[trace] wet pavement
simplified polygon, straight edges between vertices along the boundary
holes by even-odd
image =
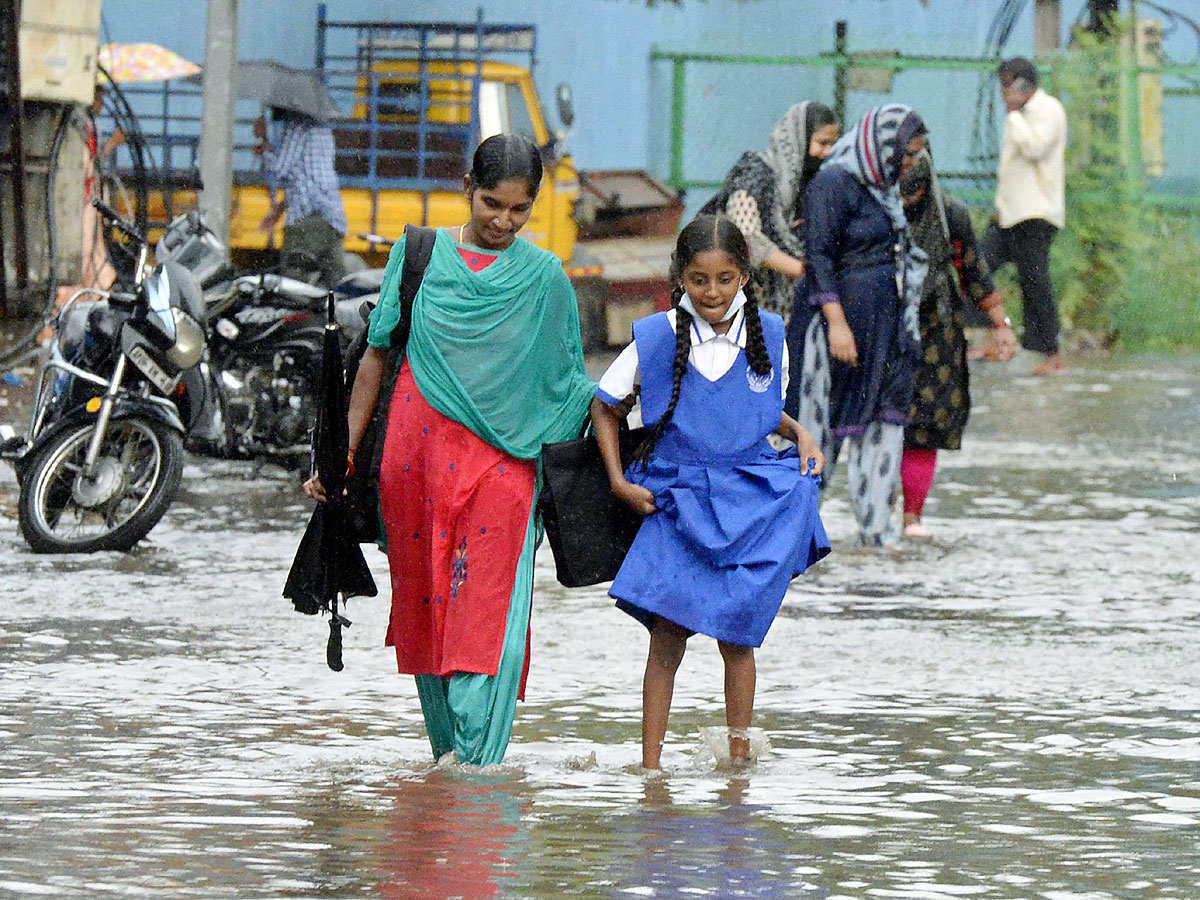
[[[11,519],[12,472],[0,472],[0,897],[295,898],[636,898],[1200,898],[1200,378],[1195,359],[1081,359],[1066,377],[1038,381],[994,366],[976,370],[975,410],[963,452],[943,455],[926,518],[937,539],[890,555],[849,552],[852,521],[840,481],[823,508],[836,552],[794,585],[758,659],[759,761],[741,774],[721,769],[709,749],[723,720],[720,659],[712,642],[695,638],[678,680],[662,781],[639,776],[640,681],[646,643],[641,627],[612,608],[602,588],[568,591],[555,585],[548,547],[539,552],[530,685],[505,766],[484,772],[432,766],[414,690],[383,645],[385,598],[351,600],[343,673],[325,668],[325,620],[297,615],[279,593],[307,512],[294,480],[279,471],[193,458],[178,502],[132,555],[33,556]],[[374,550],[367,556],[386,594],[386,560]]]

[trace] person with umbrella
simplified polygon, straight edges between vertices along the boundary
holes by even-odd
[[[302,111],[281,106],[268,106],[273,119],[282,125],[278,148],[269,141],[266,119],[262,117],[254,122],[255,153],[263,158],[267,173],[283,188],[283,200],[277,203],[273,198],[270,210],[260,223],[259,230],[270,234],[286,212],[282,251],[285,273],[300,276],[307,267],[294,264],[295,255],[305,254],[314,260],[321,273],[323,285],[331,287],[346,274],[343,244],[347,223],[335,164],[335,144],[333,134],[327,124]]]
[[[527,673],[534,554],[539,534],[536,511],[542,445],[578,437],[596,387],[585,373],[576,297],[559,258],[517,236],[531,215],[544,170],[537,147],[522,135],[498,134],[480,143],[464,183],[470,218],[459,227],[437,229],[429,262],[412,306],[407,343],[399,347],[403,309],[399,294],[408,236],[393,246],[349,403],[348,432],[351,462],[376,408],[385,422],[379,487],[392,587],[392,608],[386,643],[395,647],[399,671],[414,675],[434,757],[453,753],[459,762],[482,766],[502,761]],[[309,479],[304,491],[319,500],[327,495],[319,479]]]

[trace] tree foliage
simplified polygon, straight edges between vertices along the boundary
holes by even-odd
[[[1129,297],[1130,273],[1142,227],[1141,205],[1129,177],[1128,148],[1123,146],[1121,120],[1122,65],[1120,44],[1093,33],[1079,32],[1062,63],[1054,68],[1054,88],[1066,106],[1069,134],[1066,161],[1067,226],[1057,243],[1055,282],[1059,289],[1059,304],[1064,324],[1100,334],[1107,342],[1116,337],[1117,313]]]

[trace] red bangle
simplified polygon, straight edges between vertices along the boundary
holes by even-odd
[[[347,477],[353,478],[355,474],[355,469],[354,460],[352,455],[347,455]]]

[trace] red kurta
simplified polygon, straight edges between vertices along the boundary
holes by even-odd
[[[411,674],[496,673],[505,636],[506,618],[534,495],[537,462],[517,459],[483,441],[466,427],[434,410],[423,398],[405,360],[394,390],[386,433],[380,480],[381,507],[387,537],[392,586],[392,610],[385,644],[395,647],[399,671]],[[523,695],[529,660],[528,631],[521,691]]]

